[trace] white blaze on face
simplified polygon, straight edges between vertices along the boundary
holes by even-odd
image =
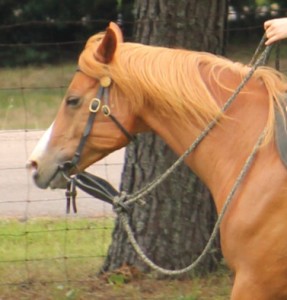
[[[47,148],[51,135],[53,128],[54,123],[51,124],[51,125],[46,131],[38,142],[31,155],[29,159],[31,161],[37,161],[44,154]]]
[[[26,165],[28,169],[32,172],[32,176],[36,185],[40,188],[45,189],[49,187],[54,188],[65,188],[67,183],[65,178],[63,177],[61,172],[59,172],[59,166],[56,160],[55,161],[55,156],[48,147],[53,129],[53,123],[49,128],[43,135],[34,149]]]

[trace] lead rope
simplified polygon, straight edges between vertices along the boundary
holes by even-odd
[[[251,77],[259,65],[265,64],[269,56],[271,50],[271,46],[267,46],[264,51],[254,64],[249,72],[245,77],[233,94],[227,101],[222,108],[221,113],[213,120],[209,123],[205,129],[185,152],[171,167],[166,170],[166,172],[157,178],[145,187],[133,195],[127,195],[124,193],[114,197],[113,202],[115,211],[117,214],[127,233],[130,242],[136,252],[139,256],[150,268],[167,275],[178,275],[190,271],[198,265],[209,251],[218,233],[223,218],[229,205],[230,204],[237,189],[243,180],[254,160],[257,152],[264,139],[266,133],[266,129],[263,130],[258,139],[251,153],[247,159],[230,192],[219,215],[214,227],[211,235],[204,249],[197,259],[188,266],[179,270],[172,270],[163,268],[157,265],[148,258],[145,254],[136,240],[128,221],[127,213],[125,207],[137,201],[141,201],[143,197],[163,181],[166,177],[170,175],[172,171],[182,163],[185,157],[189,155],[206,136],[217,123],[221,116],[231,104]],[[258,47],[254,56],[256,56],[258,51],[263,45],[263,38]]]
[[[265,128],[258,139],[256,144],[253,149],[246,161],[230,192],[219,215],[212,232],[210,237],[205,247],[202,252],[195,261],[188,266],[184,268],[177,270],[172,270],[163,268],[157,265],[148,258],[142,250],[135,238],[131,228],[128,221],[128,217],[126,211],[121,209],[117,212],[120,219],[127,233],[129,240],[133,247],[136,252],[139,256],[148,266],[157,271],[164,274],[169,275],[179,275],[187,272],[198,266],[208,252],[210,251],[212,244],[216,237],[218,233],[220,225],[228,207],[231,202],[236,191],[239,186],[243,180],[254,160],[257,152],[265,136]]]

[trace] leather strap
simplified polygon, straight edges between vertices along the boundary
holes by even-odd
[[[81,154],[87,139],[91,131],[96,115],[96,114],[100,107],[101,103],[101,99],[103,95],[104,91],[104,88],[100,86],[100,87],[95,98],[92,99],[90,105],[90,112],[86,126],[82,136],[71,163],[72,166],[76,166],[79,161]]]
[[[113,201],[114,197],[119,195],[119,193],[110,183],[103,179],[95,175],[91,174],[87,172],[82,172],[78,174],[73,178],[75,185],[90,195],[94,197],[104,201],[110,204],[113,204]]]

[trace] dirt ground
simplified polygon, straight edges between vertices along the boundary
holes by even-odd
[[[232,283],[232,277],[227,270],[222,270],[202,278],[176,280],[168,279],[163,280],[157,279],[152,275],[132,274],[122,274],[121,271],[98,277],[91,276],[89,280],[82,282],[60,282],[37,284],[32,283],[15,286],[6,286],[4,291],[0,286],[0,300],[11,300],[18,299],[57,300],[61,299],[70,300],[109,300],[113,299],[120,300],[224,300],[229,299]]]

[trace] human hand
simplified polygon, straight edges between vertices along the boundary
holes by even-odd
[[[287,18],[279,18],[277,19],[273,19],[269,20],[264,23],[264,27],[266,34],[267,39],[265,43],[265,45],[269,45],[282,39],[287,38]]]

